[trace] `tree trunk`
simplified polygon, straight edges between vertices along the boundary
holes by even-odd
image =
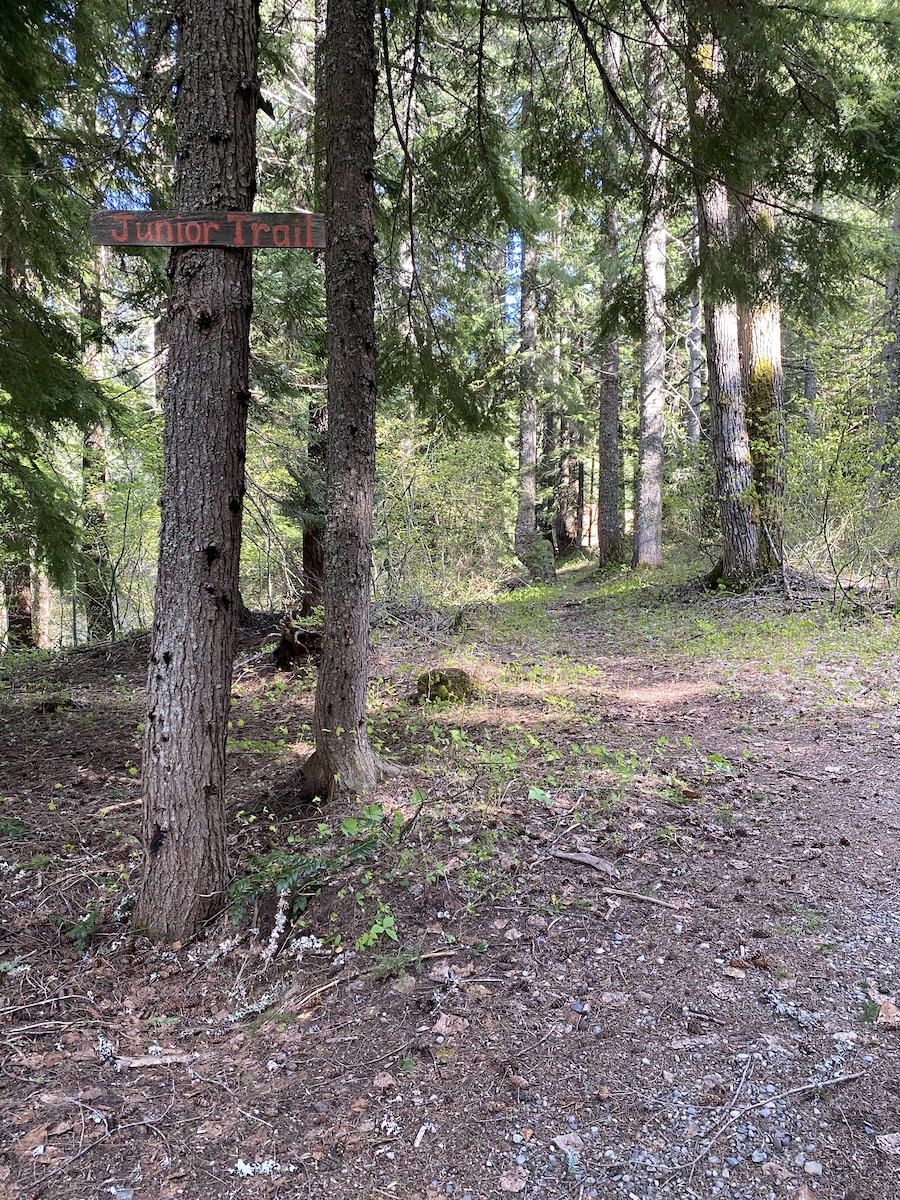
[[[50,649],[50,639],[51,592],[49,580],[46,572],[36,567],[33,573],[33,594],[34,598],[33,627],[35,646],[39,649]]]
[[[783,566],[784,514],[786,499],[786,435],[782,357],[782,335],[780,310],[770,272],[763,265],[757,282],[760,299],[740,312],[742,323],[741,344],[747,403],[747,424],[751,455],[759,536],[757,571],[763,573]],[[754,200],[742,211],[752,260],[764,265],[768,258],[766,242],[774,227],[775,211],[770,204]]]
[[[723,255],[732,245],[733,229],[728,190],[723,183],[700,174],[696,175],[701,261],[707,305],[707,359],[709,376],[710,434],[717,484],[722,545],[722,561],[714,574],[729,584],[748,580],[756,573],[759,550],[758,516],[754,501],[752,465],[746,419],[746,397],[741,368],[737,305],[733,299],[723,296],[721,286],[714,288]],[[691,73],[688,78],[693,132],[698,134],[698,126],[715,120],[715,104],[711,91]],[[720,51],[714,44],[697,53],[698,61],[707,63],[711,76],[721,69]],[[695,145],[702,140],[695,136]]]
[[[326,304],[328,348],[328,427],[325,556],[325,627],[314,714],[315,752],[303,767],[310,787],[324,797],[337,793],[359,795],[374,787],[378,768],[367,736],[365,701],[368,656],[375,449],[374,229],[373,224],[374,132],[376,65],[373,0],[329,0],[325,44],[327,180]]]
[[[803,410],[805,430],[810,437],[815,437],[817,430],[816,406],[818,395],[818,382],[815,363],[812,355],[807,348],[802,360],[803,378],[803,392],[804,406]]]
[[[886,338],[881,357],[885,370],[885,383],[875,407],[875,415],[878,426],[878,445],[881,452],[881,473],[888,480],[900,479],[900,463],[898,459],[898,423],[900,419],[900,267],[893,266],[886,282],[885,293],[886,309],[884,319]],[[889,229],[896,240],[900,236],[900,197],[897,198]]]
[[[115,634],[114,576],[107,543],[107,488],[108,484],[106,430],[100,423],[84,435],[82,447],[82,509],[83,531],[81,548],[82,556],[79,573],[81,597],[84,608],[88,640],[109,640]],[[97,250],[87,278],[81,285],[82,362],[86,377],[96,380],[102,377],[101,351],[102,308],[100,268],[100,251]]]
[[[578,431],[572,421],[565,417],[561,419],[557,482],[554,499],[554,542],[560,555],[568,554],[580,548],[582,535],[582,477],[578,455]]]
[[[4,569],[5,602],[6,606],[6,645],[9,650],[32,649],[36,645],[34,632],[31,575],[32,568],[29,556],[22,551],[19,539],[15,539],[15,560],[7,564]],[[10,296],[14,296],[23,282],[25,267],[19,247],[0,222],[0,270],[3,286]]]
[[[249,334],[252,305],[252,251],[245,249],[181,248],[171,251],[163,495],[156,607],[151,641],[143,767],[144,874],[135,919],[152,937],[173,941],[190,937],[220,904],[227,873],[225,830],[225,751],[238,591],[247,409],[249,398]],[[254,199],[259,20],[257,0],[192,0],[179,30],[175,201],[179,209],[250,211]]]
[[[623,559],[622,494],[622,460],[620,438],[620,353],[618,333],[613,329],[602,341],[599,352],[598,439],[598,560],[601,567]],[[619,274],[619,237],[617,208],[612,200],[606,200],[603,218],[602,240],[605,260],[602,289],[604,300],[611,305]],[[604,66],[614,85],[618,83],[620,70],[621,42],[620,36],[609,32],[604,41]]]
[[[640,433],[635,491],[635,509],[632,567],[662,565],[662,540],[663,442],[664,423],[666,331],[665,316],[666,290],[666,229],[664,185],[665,160],[660,147],[665,138],[664,114],[666,101],[663,17],[648,20],[645,108],[650,137],[644,146],[644,226],[641,241],[643,284],[643,337],[641,345],[639,406]]]
[[[540,491],[544,498],[538,506],[538,527],[541,535],[551,542],[555,553],[559,551],[555,541],[554,520],[554,495],[557,479],[560,433],[560,415],[552,400],[544,408],[543,414],[541,444]]]
[[[701,435],[701,411],[703,383],[702,314],[702,296],[699,278],[690,299],[688,330],[685,339],[685,343],[688,361],[688,387],[686,405],[686,434],[689,444],[694,447],[699,446]],[[699,262],[699,233],[694,239],[692,245],[692,257],[695,263]]]
[[[747,420],[759,521],[758,571],[763,572],[783,566],[784,516],[786,497],[786,446],[780,310],[776,301],[772,300],[753,307],[748,315],[749,326],[747,368]]]
[[[304,517],[303,522],[302,558],[303,595],[301,605],[301,616],[308,617],[314,608],[323,605],[325,594],[325,526],[324,483],[327,473],[327,447],[328,405],[327,390],[321,403],[312,398],[309,402],[307,440],[307,462],[309,481],[303,500]],[[315,0],[314,83],[315,105],[313,120],[313,201],[315,210],[320,212],[325,198],[325,163],[326,149],[325,126],[326,82],[324,59],[328,0]]]
[[[536,358],[538,301],[537,282],[537,247],[533,236],[524,232],[521,240],[519,381],[520,397],[519,408],[517,513],[515,525],[514,546],[517,555],[535,579],[542,577],[537,550],[536,504],[537,496],[537,435],[538,415]],[[522,99],[522,122],[526,139],[533,119],[533,100],[530,91]],[[536,179],[523,168],[523,193],[527,201],[533,203],[537,193]]]
[[[37,647],[34,633],[32,579],[30,563],[19,563],[6,569],[4,581],[7,615],[7,646],[11,650],[33,649]]]

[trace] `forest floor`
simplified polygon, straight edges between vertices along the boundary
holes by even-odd
[[[5,1200],[224,1200],[231,1197],[391,1198],[702,1200],[895,1200],[900,1194],[900,641],[890,617],[834,614],[827,604],[776,595],[709,596],[693,586],[580,566],[550,589],[518,591],[449,621],[426,606],[380,609],[372,661],[372,735],[382,754],[415,768],[350,810],[293,806],[284,779],[309,748],[313,670],[275,673],[261,638],[244,640],[236,664],[229,764],[232,909],[192,945],[161,950],[129,930],[127,912],[139,874],[138,763],[146,639],[0,662],[0,1196]],[[452,664],[473,673],[481,694],[467,704],[410,705],[419,671]],[[303,915],[279,932],[277,884]]]

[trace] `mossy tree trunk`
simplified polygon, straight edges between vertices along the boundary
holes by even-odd
[[[757,518],[759,527],[757,571],[762,573],[783,567],[784,537],[784,517],[786,501],[786,432],[782,354],[782,330],[780,308],[768,264],[770,243],[775,221],[775,211],[771,205],[760,200],[752,200],[742,210],[752,260],[758,263],[757,298],[741,310],[742,358],[747,399],[747,424],[751,455]]]

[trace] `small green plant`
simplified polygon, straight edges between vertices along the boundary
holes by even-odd
[[[395,924],[395,919],[388,905],[379,898],[377,902],[377,910],[375,918],[369,928],[356,939],[355,946],[356,950],[368,949],[377,944],[384,938],[397,942],[399,939]]]
[[[341,833],[346,837],[352,837],[362,834],[366,834],[379,829],[383,824],[386,815],[381,805],[377,803],[369,803],[363,807],[359,816],[345,818],[340,827]]]
[[[37,853],[33,857],[27,861],[21,864],[21,869],[28,870],[37,871],[53,863],[53,857],[47,854]]]
[[[86,953],[102,922],[102,912],[101,907],[91,905],[81,917],[74,921],[68,921],[64,919],[58,919],[57,923],[64,932],[66,937],[72,941],[77,952],[82,956]]]
[[[20,840],[25,837],[27,831],[24,822],[17,818],[6,818],[0,817],[0,836],[8,837],[15,840]]]
[[[704,773],[708,776],[713,776],[718,774],[722,774],[732,776],[734,773],[733,768],[729,761],[723,757],[715,753],[709,752],[706,756],[706,763]]]
[[[180,1023],[182,1017],[175,1015],[170,1016],[160,1014],[150,1015],[147,1021],[148,1025],[154,1028],[163,1029],[168,1029]]]
[[[377,831],[355,842],[348,840],[349,844],[331,852],[318,854],[279,848],[264,854],[250,855],[251,869],[231,884],[227,891],[229,916],[236,923],[242,920],[252,906],[273,890],[278,897],[287,892],[287,919],[292,922],[300,918],[306,910],[311,899],[319,894],[329,877],[365,860],[373,853],[380,842]]]
[[[872,999],[868,999],[863,1002],[861,1014],[859,1019],[863,1023],[875,1024],[880,1011],[880,1005]]]
[[[376,981],[391,977],[395,975],[402,976],[411,973],[417,975],[421,974],[422,968],[422,949],[420,945],[411,949],[399,951],[395,954],[384,954],[378,956],[373,967],[366,973],[365,978],[372,981]]]

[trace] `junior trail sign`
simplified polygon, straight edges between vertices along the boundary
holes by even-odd
[[[93,244],[105,246],[145,246],[175,248],[204,247],[258,249],[271,248],[312,250],[325,247],[325,221],[322,215],[307,212],[289,213],[174,212],[103,210],[92,213],[91,228]]]

